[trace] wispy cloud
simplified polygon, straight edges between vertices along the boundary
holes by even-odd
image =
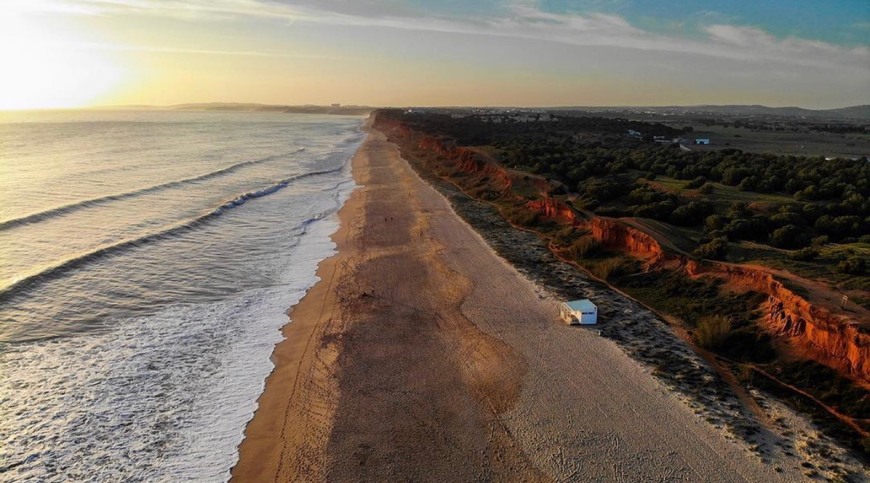
[[[459,17],[427,12],[398,0],[349,2],[340,0],[299,0],[291,3],[278,0],[170,0],[158,2],[145,0],[12,0],[12,7],[31,11],[89,15],[143,15],[166,16],[194,19],[210,18],[217,19],[244,16],[345,26],[374,27],[464,35],[492,36],[552,42],[583,47],[606,47],[696,55],[758,63],[773,62],[780,64],[828,69],[841,69],[870,77],[870,50],[867,46],[844,47],[820,41],[796,38],[779,39],[761,29],[723,23],[710,24],[702,28],[705,38],[689,38],[653,33],[637,28],[621,17],[607,14],[550,13],[542,10],[536,1],[515,1],[493,16]],[[274,55],[269,53],[253,52],[249,55]]]
[[[331,24],[382,27],[470,35],[482,35],[546,41],[578,46],[607,47],[690,54],[754,62],[771,62],[825,68],[843,68],[853,71],[857,69],[870,74],[870,47],[843,47],[820,41],[792,37],[780,40],[761,29],[736,25],[715,24],[704,27],[707,38],[695,39],[650,33],[638,28],[619,16],[597,13],[590,14],[556,13],[545,12],[536,6],[536,2],[518,2],[509,8],[507,15],[489,18],[470,18],[460,19],[421,15],[403,17],[386,15],[374,16],[350,15],[336,10],[319,10],[308,7],[288,7],[298,20]]]
[[[162,53],[188,55],[244,56],[323,60],[327,59],[336,60],[340,60],[342,57],[311,54],[305,54],[285,52],[246,50],[228,50],[181,48],[156,47],[129,45],[112,45],[89,42],[77,42],[75,43],[57,44],[61,48],[70,48],[100,50],[127,52]]]

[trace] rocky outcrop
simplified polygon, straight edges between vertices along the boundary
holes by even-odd
[[[766,294],[769,298],[764,305],[764,325],[772,334],[783,337],[815,359],[848,374],[859,381],[870,383],[870,335],[855,322],[835,315],[811,303],[782,284],[769,273],[756,268],[719,263],[705,263],[689,262],[686,267],[688,273],[693,276],[710,275],[726,278],[729,284]]]

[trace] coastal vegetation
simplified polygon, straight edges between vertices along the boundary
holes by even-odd
[[[770,306],[774,297],[757,280],[742,281],[741,277],[763,275],[799,298],[806,298],[828,311],[837,308],[815,293],[849,293],[852,309],[837,312],[860,322],[870,304],[867,259],[870,252],[870,164],[866,159],[831,159],[744,152],[734,149],[687,151],[680,146],[691,129],[615,118],[564,117],[544,122],[496,122],[486,117],[381,111],[378,121],[392,124],[402,150],[421,158],[434,173],[476,198],[493,204],[511,224],[539,233],[559,257],[581,267],[681,326],[689,336],[689,342],[710,352],[714,364],[737,375],[742,384],[767,390],[809,413],[834,434],[859,449],[867,433],[868,396],[866,374],[854,371],[855,363],[791,349],[791,341],[768,322],[780,312]],[[590,230],[590,219],[616,220],[607,224],[628,229],[627,235]],[[865,337],[869,329],[859,323],[856,330]],[[828,374],[823,383],[815,380],[822,373]],[[758,372],[764,377],[741,377]]]
[[[838,288],[869,290],[866,259],[870,256],[870,165],[865,158],[828,160],[822,157],[781,156],[728,149],[701,152],[681,150],[678,143],[661,145],[647,140],[660,136],[678,140],[684,132],[664,125],[617,119],[570,117],[548,122],[488,122],[478,115],[459,118],[435,114],[402,116],[403,123],[441,137],[458,146],[492,146],[491,152],[503,166],[539,176],[555,183],[551,192],[537,194],[567,200],[575,208],[606,217],[634,217],[666,223],[669,230],[682,232],[695,246],[684,247],[696,258],[743,262],[750,261],[831,279]],[[515,210],[511,211],[517,222],[533,222]],[[629,130],[643,134],[641,139],[625,135]],[[485,181],[479,181],[478,192],[486,192]],[[748,255],[743,248],[759,247]],[[491,198],[498,193],[477,193]],[[859,297],[860,304],[870,302]]]
[[[659,124],[649,124],[617,119],[589,118],[566,118],[551,122],[492,123],[473,116],[457,119],[447,116],[429,115],[425,116],[406,116],[405,121],[453,140],[460,146],[492,145],[497,149],[499,162],[507,167],[542,176],[562,184],[556,194],[574,194],[575,206],[608,216],[638,216],[667,222],[676,225],[703,229],[705,238],[726,237],[730,240],[749,240],[789,249],[804,248],[825,236],[829,242],[870,242],[870,166],[865,160],[810,158],[745,152],[735,149],[701,152],[680,150],[678,144],[659,145],[644,140],[657,136],[679,139],[681,131]],[[644,133],[641,139],[625,136],[628,130]]]

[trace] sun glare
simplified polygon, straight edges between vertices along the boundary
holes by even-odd
[[[86,45],[68,33],[46,28],[27,16],[13,14],[0,17],[0,58],[4,73],[0,77],[0,110],[83,107],[97,102],[109,94],[120,85],[123,77],[123,70],[108,58],[108,52]]]

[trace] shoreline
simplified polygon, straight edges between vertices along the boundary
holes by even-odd
[[[308,414],[305,410],[318,402],[311,389],[327,383],[323,377],[323,368],[318,368],[313,358],[317,349],[314,345],[321,340],[324,323],[335,309],[335,296],[333,288],[347,262],[356,252],[351,240],[355,229],[355,222],[363,206],[360,171],[365,169],[367,159],[361,154],[372,133],[370,116],[363,125],[366,137],[351,159],[352,176],[356,186],[338,212],[338,229],[330,237],[335,245],[335,253],[319,262],[315,274],[318,280],[305,294],[296,305],[287,310],[288,321],[281,329],[283,339],[275,347],[270,357],[275,366],[265,381],[263,391],[257,400],[257,409],[245,429],[243,439],[238,449],[238,460],[230,472],[232,481],[294,481],[298,475],[281,473],[282,463],[288,443],[311,446],[324,439],[305,432]],[[310,379],[306,381],[299,377],[305,373]]]
[[[718,481],[801,477],[796,463],[776,454],[778,471],[702,418],[611,340],[555,323],[556,300],[497,255],[477,232],[454,212],[447,199],[419,177],[383,134],[372,129],[352,160],[353,177],[359,185],[339,212],[340,228],[332,237],[338,252],[318,265],[319,281],[292,310],[293,321],[281,329],[286,339],[274,349],[275,370],[267,379],[256,413],[247,427],[231,477],[237,481],[273,481],[367,479],[461,480],[476,479],[542,480],[583,477],[592,479],[682,477]]]

